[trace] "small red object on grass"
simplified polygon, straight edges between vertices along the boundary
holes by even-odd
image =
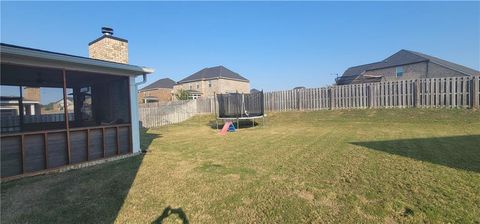
[[[223,135],[222,136],[226,134],[230,126],[230,125],[234,124],[230,121],[229,121],[225,123],[222,129],[219,133],[219,135]]]

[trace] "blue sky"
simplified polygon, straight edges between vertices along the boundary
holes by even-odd
[[[251,88],[270,90],[290,89],[296,86],[317,87],[332,84],[336,73],[340,75],[351,66],[379,61],[401,49],[415,50],[480,70],[480,2],[475,2],[47,2],[1,2],[1,42],[77,55],[88,56],[87,43],[100,36],[100,27],[109,26],[115,29],[115,35],[129,40],[130,64],[144,65],[155,68],[156,72],[149,79],[149,83],[160,78],[169,77],[177,81],[203,68],[223,65],[251,80]]]

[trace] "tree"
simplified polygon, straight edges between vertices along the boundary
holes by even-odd
[[[175,93],[175,97],[178,99],[176,100],[187,100],[189,99],[189,95],[188,91],[181,89],[179,90],[178,90],[176,94]]]

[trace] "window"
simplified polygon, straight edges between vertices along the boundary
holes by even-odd
[[[396,67],[396,77],[398,78],[403,76],[404,71],[403,67],[399,66],[400,67]]]
[[[212,87],[212,85],[211,81],[208,81],[208,86],[211,87]]]
[[[190,83],[189,87],[190,91],[192,89],[192,85]]]
[[[196,84],[196,88],[199,89],[199,84]]]

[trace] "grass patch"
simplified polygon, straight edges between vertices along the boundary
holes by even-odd
[[[269,114],[267,125],[240,130],[222,137],[212,127],[213,116],[197,116],[183,123],[142,131],[142,146],[149,149],[145,155],[88,168],[64,173],[23,179],[1,184],[1,223],[112,223],[150,223],[154,222],[177,223],[187,219],[192,223],[385,223],[405,222],[452,223],[480,223],[480,123],[480,113],[474,110],[412,109],[392,109],[388,110],[349,110],[275,113]]]

